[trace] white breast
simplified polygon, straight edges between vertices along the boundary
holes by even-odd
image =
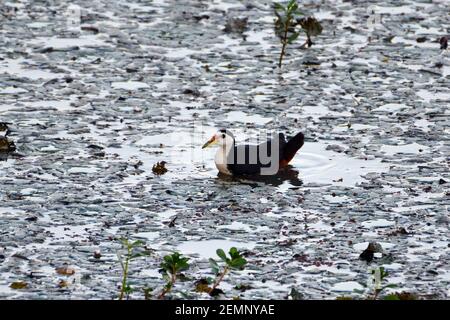
[[[228,170],[227,165],[227,153],[228,153],[225,147],[219,147],[217,152],[215,156],[215,163],[217,168],[221,173],[229,175],[232,175],[232,173]]]

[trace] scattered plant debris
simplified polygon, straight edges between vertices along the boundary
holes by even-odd
[[[152,168],[152,172],[157,175],[162,175],[166,173],[169,170],[165,167],[166,163],[165,161],[160,161],[162,162],[157,162]]]
[[[28,287],[28,284],[25,282],[21,281],[17,281],[15,282],[14,282],[10,284],[10,288],[18,290],[19,289],[24,289]]]
[[[240,34],[244,33],[247,29],[248,21],[248,17],[242,17],[244,18],[237,17],[233,17],[228,19],[224,29],[224,32],[231,33],[236,33]]]
[[[56,272],[61,275],[70,276],[75,274],[75,269],[71,267],[67,266],[63,266],[65,267],[56,268]]]

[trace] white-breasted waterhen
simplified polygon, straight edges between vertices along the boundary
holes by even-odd
[[[229,175],[273,175],[277,174],[278,170],[286,167],[304,143],[304,136],[302,132],[287,140],[282,132],[270,139],[258,145],[236,145],[234,137],[231,132],[225,129],[221,129],[206,142],[202,148],[205,148],[212,145],[218,145],[219,147],[215,157],[215,162],[216,166],[221,173]]]

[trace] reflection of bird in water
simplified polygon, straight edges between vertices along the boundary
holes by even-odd
[[[273,176],[272,180],[280,179],[284,175],[286,179],[286,172],[289,172],[288,164],[303,145],[304,141],[304,135],[299,133],[287,141],[284,134],[280,133],[272,138],[258,145],[236,145],[234,137],[228,130],[222,129],[217,132],[210,140],[203,145],[203,149],[214,144],[219,145],[215,158],[215,163],[218,169],[222,174],[236,176],[251,176],[253,180],[256,178],[252,176],[265,176],[258,179],[265,179],[269,176]]]
[[[444,36],[440,38],[439,42],[441,51],[439,55],[434,59],[433,60],[433,67],[436,67],[440,69],[444,67],[449,65],[448,45],[448,36]]]
[[[270,185],[276,187],[281,185],[286,182],[292,186],[291,189],[298,189],[294,187],[299,187],[304,183],[298,177],[299,172],[289,165],[284,168],[280,169],[275,175],[248,175],[232,176],[219,172],[218,174],[218,178],[223,181],[230,181],[228,182],[238,181],[242,184],[247,184],[254,187],[264,184]]]
[[[441,37],[440,42],[439,40],[440,44],[440,49],[442,50],[446,50],[448,47],[448,38],[446,37]]]

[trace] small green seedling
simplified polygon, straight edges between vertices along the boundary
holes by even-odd
[[[306,33],[307,37],[307,40],[303,46],[307,46],[310,47],[313,43],[310,37],[320,35],[322,31],[322,26],[314,17],[298,18],[298,16],[302,16],[303,14],[298,8],[297,0],[290,0],[285,7],[282,3],[275,3],[274,6],[276,19],[275,22],[275,33],[279,38],[282,46],[279,58],[278,67],[281,68],[283,59],[286,53],[287,44],[292,44],[299,36],[302,31]],[[298,25],[302,29],[295,30]]]
[[[387,278],[389,274],[384,267],[377,267],[369,269],[370,276],[368,284],[360,283],[364,288],[363,290],[356,289],[352,291],[354,292],[363,295],[365,299],[371,300],[375,300],[379,299],[380,294],[387,288],[395,288],[398,286],[394,284],[383,284],[387,282]],[[383,299],[386,299],[386,295]]]
[[[122,283],[119,298],[119,300],[123,300],[125,295],[129,296],[132,291],[132,289],[128,283],[129,264],[133,259],[144,256],[147,256],[151,253],[143,248],[145,245],[145,243],[139,240],[133,242],[125,238],[121,238],[120,240],[123,248],[126,252],[124,256],[119,252],[117,254],[118,259],[121,265],[122,271]]]
[[[281,68],[283,58],[286,52],[286,47],[298,38],[299,34],[300,33],[295,30],[296,22],[295,16],[303,14],[298,10],[297,0],[290,0],[288,4],[284,6],[280,3],[275,3],[275,14],[276,18],[275,25],[275,33],[280,39],[282,46],[279,58],[278,66]]]
[[[384,267],[377,267],[371,271],[373,278],[374,286],[374,290],[372,298],[373,300],[377,300],[381,292],[387,288],[394,288],[398,287],[394,284],[391,284],[383,285],[383,281],[384,279],[385,281],[389,274],[385,269]]]
[[[211,288],[209,290],[209,294],[212,295],[223,279],[227,273],[233,270],[237,271],[238,270],[243,270],[247,262],[241,255],[238,250],[233,246],[229,251],[229,258],[222,249],[217,249],[216,253],[225,265],[224,265],[222,271],[219,265],[214,259],[210,258],[209,260],[212,270],[216,277]]]
[[[163,299],[166,294],[171,291],[176,281],[179,276],[181,271],[186,270],[190,267],[188,263],[189,258],[182,257],[180,253],[174,252],[173,254],[164,256],[161,266],[163,272],[163,277],[167,282],[162,291],[159,295],[157,299]]]

